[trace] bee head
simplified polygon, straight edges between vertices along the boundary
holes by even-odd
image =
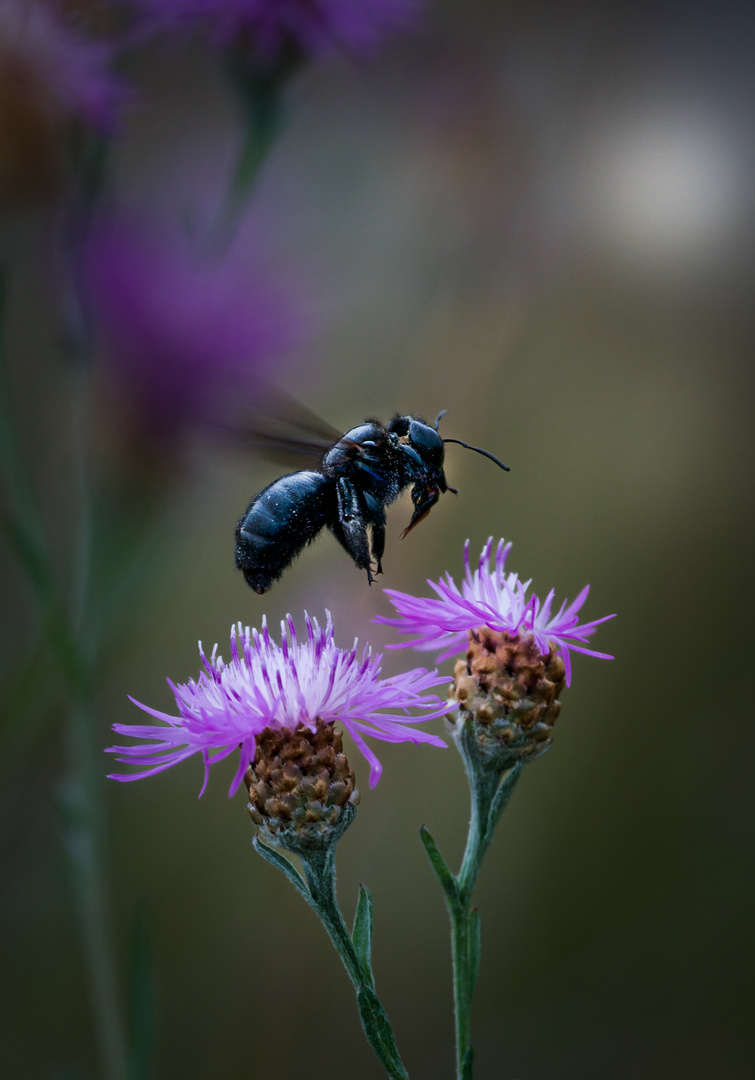
[[[407,435],[409,443],[416,451],[428,467],[434,471],[439,472],[443,470],[444,456],[444,446],[443,441],[436,430],[419,420],[410,418]]]

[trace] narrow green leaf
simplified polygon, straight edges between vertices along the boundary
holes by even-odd
[[[253,845],[256,851],[265,859],[283,873],[300,893],[308,903],[312,904],[312,898],[309,890],[303,878],[290,861],[260,840],[258,835],[253,838]]]
[[[458,903],[458,886],[455,878],[447,866],[435,842],[428,829],[423,825],[420,829],[420,836],[431,863],[432,867],[445,894],[448,904],[454,908]]]
[[[372,933],[373,925],[373,902],[369,889],[361,884],[352,932],[352,939],[356,952],[365,974],[369,986],[374,989],[374,979],[371,966]]]
[[[408,1080],[408,1075],[399,1054],[388,1018],[377,996],[370,987],[364,985],[358,990],[357,999],[359,1011],[366,1038],[383,1064],[392,1080]]]
[[[460,1080],[473,1080],[473,1048],[469,1045],[463,1059]]]
[[[481,921],[479,912],[476,908],[469,911],[469,947],[468,974],[469,984],[468,991],[470,1003],[472,998],[478,975],[481,955]]]
[[[488,819],[488,830],[491,835],[506,807],[521,773],[522,767],[522,762],[517,762],[504,776],[497,790],[493,799]]]

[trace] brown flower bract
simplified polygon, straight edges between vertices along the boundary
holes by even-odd
[[[544,656],[531,634],[512,634],[481,627],[469,632],[469,644],[466,659],[457,661],[450,693],[459,703],[463,713],[470,714],[476,722],[481,751],[498,758],[504,756],[508,765],[517,760],[533,760],[551,745],[551,731],[561,707],[558,697],[564,686],[564,663],[553,646]]]
[[[318,725],[314,733],[301,724],[295,731],[266,729],[258,737],[255,758],[245,777],[250,799],[249,812],[253,821],[271,836],[277,836],[282,830],[303,832],[309,835],[326,832],[339,825],[345,806],[355,807],[359,801],[359,794],[355,787],[355,776],[343,751],[342,736],[331,724]]]

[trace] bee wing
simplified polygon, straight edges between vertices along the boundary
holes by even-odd
[[[254,406],[233,426],[233,434],[245,448],[266,459],[300,470],[308,466],[316,468],[321,464],[324,454],[342,437],[342,433],[328,424],[294,397],[276,387],[267,384],[261,387]]]

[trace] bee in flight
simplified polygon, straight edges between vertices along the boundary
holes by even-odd
[[[420,416],[396,416],[385,426],[371,419],[340,436],[299,405],[295,423],[296,437],[284,436],[260,429],[251,434],[251,443],[265,450],[315,456],[317,468],[296,471],[278,478],[254,497],[236,526],[235,560],[248,585],[258,594],[266,593],[299,553],[327,527],[372,583],[374,574],[381,574],[385,540],[385,510],[410,484],[414,511],[410,522],[401,535],[402,540],[428,513],[445,491],[458,492],[447,484],[444,469],[444,443],[455,443],[488,457],[504,470],[509,468],[491,453],[455,439],[442,439],[438,431],[442,411],[431,426]]]

